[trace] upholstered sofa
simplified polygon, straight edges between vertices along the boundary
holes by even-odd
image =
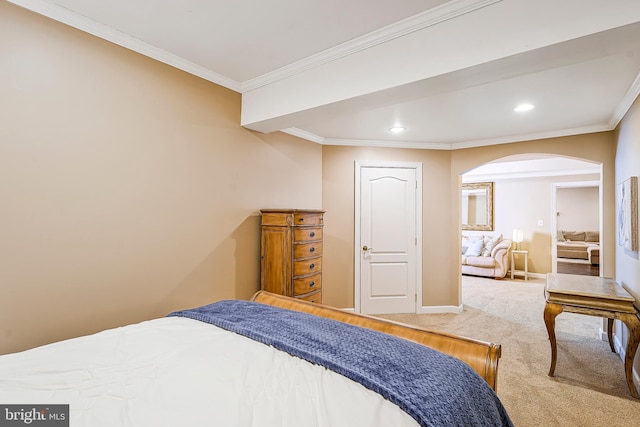
[[[503,239],[501,234],[471,235],[462,235],[462,252],[461,256],[462,270],[462,274],[489,277],[493,277],[497,279],[504,278],[509,268],[509,253],[512,242],[508,239]]]
[[[557,249],[557,258],[583,259],[588,260],[593,265],[599,265],[599,231],[574,231],[558,230],[556,239]]]

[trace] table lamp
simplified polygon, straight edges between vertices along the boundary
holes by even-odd
[[[512,239],[515,244],[515,250],[521,250],[521,244],[523,241],[523,231],[517,228],[513,230],[513,239]]]

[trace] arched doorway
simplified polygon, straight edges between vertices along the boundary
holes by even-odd
[[[556,238],[558,227],[557,222],[556,189],[573,182],[590,186],[596,185],[599,196],[597,210],[595,214],[597,225],[596,230],[601,233],[602,227],[602,165],[581,159],[543,154],[521,154],[497,159],[461,174],[461,183],[470,183],[491,182],[494,186],[494,217],[493,234],[502,234],[504,238],[512,238],[514,229],[520,230],[522,234],[521,248],[528,251],[528,268],[530,276],[544,278],[546,273],[557,271],[557,245]],[[600,255],[598,271],[602,271],[601,264],[607,261]]]

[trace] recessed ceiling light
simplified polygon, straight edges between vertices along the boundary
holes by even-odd
[[[528,103],[524,103],[515,107],[514,110],[516,112],[524,112],[532,110],[534,107],[534,105]]]
[[[402,126],[394,126],[390,128],[389,131],[393,133],[400,133],[406,130],[406,128]]]

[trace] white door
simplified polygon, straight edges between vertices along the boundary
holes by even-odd
[[[419,237],[418,233],[420,218],[418,211],[419,190],[421,190],[421,171],[415,164],[406,167],[359,164],[359,189],[356,193],[357,218],[356,223],[359,236],[356,240],[356,262],[359,273],[359,292],[355,297],[360,299],[360,312],[371,314],[398,313],[417,313],[418,291],[418,265],[417,261]]]

